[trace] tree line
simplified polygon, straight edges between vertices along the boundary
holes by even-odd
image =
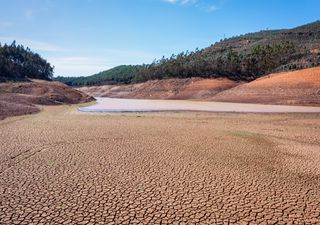
[[[84,86],[111,84],[127,84],[132,83],[135,76],[137,72],[141,67],[142,66],[126,65],[121,65],[105,71],[89,76],[83,77],[85,76],[77,77],[65,77],[59,76],[55,78],[54,79],[54,80],[59,81],[71,86]]]
[[[283,43],[261,45],[257,45],[245,51],[239,51],[233,48],[210,51],[210,49],[197,50],[192,52],[183,52],[177,55],[173,55],[169,58],[163,58],[148,65],[143,65],[141,69],[135,74],[135,82],[141,82],[154,79],[175,78],[180,78],[199,77],[210,78],[225,77],[234,80],[253,80],[265,74],[282,69],[281,66],[286,65],[290,69],[294,69],[296,65],[288,63],[300,58],[305,53],[296,47],[292,42],[285,42]]]
[[[144,64],[137,72],[134,77],[133,82],[142,82],[154,79],[177,78],[199,77],[208,78],[215,78],[222,77],[238,81],[250,81],[269,73],[297,69],[312,67],[320,65],[320,20],[315,22],[291,29],[273,30],[265,30],[224,39],[208,47],[201,50],[197,49],[191,52],[183,52],[177,55],[173,55],[168,58],[163,57],[154,61],[150,64]]]

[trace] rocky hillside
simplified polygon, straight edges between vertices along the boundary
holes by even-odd
[[[0,83],[0,119],[10,116],[14,116],[27,114],[34,113],[39,111],[38,105],[49,105],[70,104],[85,103],[93,100],[93,98],[88,95],[83,93],[64,84],[59,82],[52,82],[40,80],[33,80],[30,82],[12,82]]]

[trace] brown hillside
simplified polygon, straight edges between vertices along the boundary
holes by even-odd
[[[265,76],[249,83],[243,84],[228,90],[219,93],[211,98],[210,100],[216,101],[239,102],[257,103],[274,104],[283,104],[316,105],[320,104],[320,67],[311,68],[289,72],[278,73]]]
[[[210,79],[192,78],[187,79],[169,79],[148,81],[144,83],[133,84],[127,85],[109,85],[99,86],[83,87],[78,89],[90,95],[98,97],[128,98],[162,99],[206,99],[216,94],[217,93],[230,88],[235,87],[239,83],[226,79]]]
[[[5,83],[0,83],[0,119],[9,116],[14,116],[27,114],[34,113],[39,111],[39,108],[35,105],[47,105],[70,104],[74,104],[87,102],[93,100],[93,98],[85,94],[66,85],[59,82],[51,82],[38,80],[34,80],[31,82],[19,82],[15,83],[11,82]]]
[[[148,81],[144,83],[125,85],[111,85],[84,87],[78,89],[90,95],[98,97],[129,98],[160,99],[198,99],[214,101],[254,103],[273,104],[306,105],[320,105],[320,67],[301,70],[271,74],[256,80],[249,83],[239,83],[226,79],[203,79],[199,78],[183,79],[169,79]]]

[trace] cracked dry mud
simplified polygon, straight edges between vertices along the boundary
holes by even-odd
[[[58,107],[46,107],[44,111],[36,115],[10,118],[0,122],[0,224],[177,224],[320,224],[320,114],[235,114],[213,113],[167,113],[120,114],[110,115],[75,113],[75,107],[60,106]]]

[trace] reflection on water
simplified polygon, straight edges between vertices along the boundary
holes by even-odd
[[[99,97],[101,98],[96,98],[97,104],[91,106],[83,107],[79,108],[80,111],[85,112],[137,112],[160,111],[200,111],[223,112],[320,112],[320,107],[289,106],[268,105],[256,104],[231,103],[213,102],[187,101],[189,100],[157,100],[135,99],[129,99],[107,98]]]

